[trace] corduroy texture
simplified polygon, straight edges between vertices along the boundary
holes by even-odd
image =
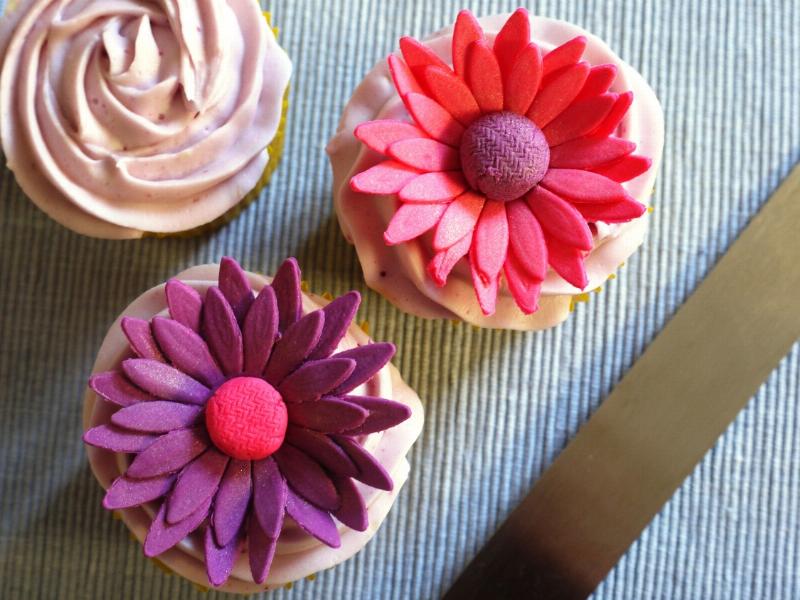
[[[365,288],[353,249],[344,242],[332,215],[331,178],[323,148],[353,87],[374,63],[394,48],[401,34],[420,36],[451,22],[464,3],[479,15],[512,10],[519,2],[331,0],[275,1],[269,6],[296,67],[283,163],[259,201],[210,237],[113,242],[82,238],[54,224],[24,198],[7,170],[0,175],[0,475],[0,598],[129,598],[210,599],[179,578],[162,574],[100,505],[102,493],[90,475],[80,439],[80,410],[87,376],[104,333],[119,311],[139,293],[187,266],[233,255],[248,269],[272,272],[288,254],[297,256],[313,289],[341,293],[354,287],[366,295],[358,320],[368,319],[374,337],[398,343],[397,365],[427,406],[427,427],[411,454],[412,476],[376,538],[354,560],[266,598],[420,599],[438,597],[617,382],[800,157],[800,6],[793,0],[754,2],[719,0],[543,0],[529,7],[540,14],[572,21],[599,35],[650,80],[666,111],[667,146],[654,200],[656,208],[645,246],[589,303],[579,303],[569,321],[555,330],[534,334],[481,330],[445,322],[428,322],[404,315]],[[597,599],[755,599],[800,598],[800,350],[797,346],[597,592]]]

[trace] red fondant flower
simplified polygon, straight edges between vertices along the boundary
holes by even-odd
[[[647,171],[651,159],[633,154],[636,144],[613,135],[631,104],[632,92],[610,93],[617,67],[607,64],[592,67],[580,60],[587,42],[580,36],[545,54],[530,39],[530,21],[526,9],[518,9],[509,19],[491,44],[469,10],[458,14],[452,41],[453,69],[422,43],[408,37],[400,39],[402,58],[392,55],[387,59],[395,85],[413,122],[381,120],[362,123],[355,131],[356,138],[388,159],[353,177],[350,186],[357,192],[385,195],[395,193],[401,203],[384,236],[389,245],[404,243],[435,228],[432,244],[435,253],[427,271],[440,287],[461,258],[467,255],[479,304],[486,315],[494,313],[501,273],[520,308],[527,314],[537,310],[541,285],[549,266],[568,282],[583,290],[588,283],[583,256],[594,247],[590,223],[601,221],[609,223],[625,222],[641,216],[646,208],[627,193],[621,184]]]

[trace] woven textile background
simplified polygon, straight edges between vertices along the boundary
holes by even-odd
[[[338,293],[354,288],[366,294],[359,318],[369,320],[375,338],[398,343],[397,366],[422,398],[428,415],[424,432],[411,454],[412,474],[393,511],[373,541],[352,561],[268,597],[276,599],[434,598],[440,596],[717,260],[800,156],[800,4],[795,0],[544,0],[528,7],[539,14],[571,20],[600,36],[650,80],[665,108],[667,128],[665,159],[656,192],[652,228],[644,247],[590,303],[579,305],[569,322],[550,332],[532,334],[480,330],[447,322],[429,322],[402,314],[364,286],[354,251],[342,239],[331,210],[331,178],[324,148],[351,90],[372,65],[392,50],[401,34],[420,36],[451,22],[464,3],[480,15],[512,10],[520,1],[275,0],[269,7],[295,65],[285,159],[263,197],[233,223],[210,236],[193,239],[110,242],[82,238],[52,223],[25,198],[6,169],[0,180],[0,599],[42,598],[218,598],[156,568],[130,539],[123,525],[101,509],[101,491],[89,472],[80,438],[80,414],[85,382],[101,339],[118,312],[139,293],[189,265],[235,256],[249,269],[271,272],[287,254],[297,256],[313,289]],[[796,347],[595,594],[597,599],[800,599],[800,348]]]

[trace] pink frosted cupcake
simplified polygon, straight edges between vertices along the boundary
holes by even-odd
[[[157,558],[171,570],[196,583],[232,592],[249,593],[289,583],[333,566],[355,554],[370,540],[387,514],[408,474],[407,452],[420,433],[423,418],[420,401],[389,362],[395,346],[373,341],[352,322],[361,299],[355,291],[329,302],[300,290],[300,272],[293,258],[284,263],[273,280],[244,271],[230,258],[220,264],[192,268],[135,299],[111,328],[99,352],[85,401],[85,436],[92,469],[106,492],[102,505],[117,512],[144,547],[145,556]]]
[[[367,283],[403,310],[428,318],[459,318],[478,326],[534,330],[553,326],[566,319],[574,295],[601,285],[641,245],[647,226],[647,209],[663,147],[663,115],[657,99],[642,77],[597,37],[569,23],[529,15],[523,8],[513,14],[476,19],[469,11],[461,11],[455,24],[422,42],[402,37],[399,51],[377,65],[357,88],[328,147],[334,174],[335,206],[345,237],[355,244]]]

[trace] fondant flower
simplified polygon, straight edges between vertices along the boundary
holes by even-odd
[[[407,405],[385,399],[350,394],[370,379],[394,356],[394,345],[377,342],[337,352],[361,301],[358,292],[350,292],[319,310],[303,315],[298,264],[291,258],[282,265],[271,284],[255,295],[244,272],[235,261],[225,258],[220,265],[219,287],[211,287],[203,298],[193,287],[173,279],[165,287],[169,316],[157,316],[148,321],[127,317],[120,322],[135,357],[121,361],[120,370],[93,375],[89,385],[98,395],[119,407],[109,422],[86,431],[84,442],[110,451],[132,455],[126,471],[109,488],[102,504],[109,509],[129,508],[156,501],[156,513],[144,543],[146,556],[160,555],[197,529],[203,530],[208,579],[215,587],[226,583],[239,551],[246,545],[253,579],[260,584],[266,579],[286,514],[306,532],[334,549],[341,544],[336,521],[361,532],[369,525],[364,501],[353,480],[384,490],[392,490],[392,480],[380,463],[361,445],[365,435],[393,427],[411,416]]]
[[[616,66],[608,64],[593,66],[580,60],[586,45],[585,37],[577,37],[545,54],[531,39],[529,15],[521,8],[511,16],[493,41],[486,38],[476,18],[467,10],[458,15],[452,39],[452,69],[424,44],[406,36],[399,41],[402,57],[389,55],[388,63],[395,86],[412,121],[380,120],[363,123],[354,130],[357,138],[387,159],[351,178],[351,189],[363,193],[398,196],[399,206],[384,235],[387,245],[401,244],[434,230],[431,240],[434,253],[427,272],[442,287],[456,264],[467,255],[479,304],[486,315],[494,313],[501,275],[519,307],[527,314],[537,310],[541,285],[549,267],[571,284],[582,289],[588,284],[584,255],[593,248],[593,222],[621,223],[641,216],[646,209],[620,185],[650,169],[651,159],[633,154],[636,144],[614,135],[631,104],[633,94],[609,92],[616,77]]]

